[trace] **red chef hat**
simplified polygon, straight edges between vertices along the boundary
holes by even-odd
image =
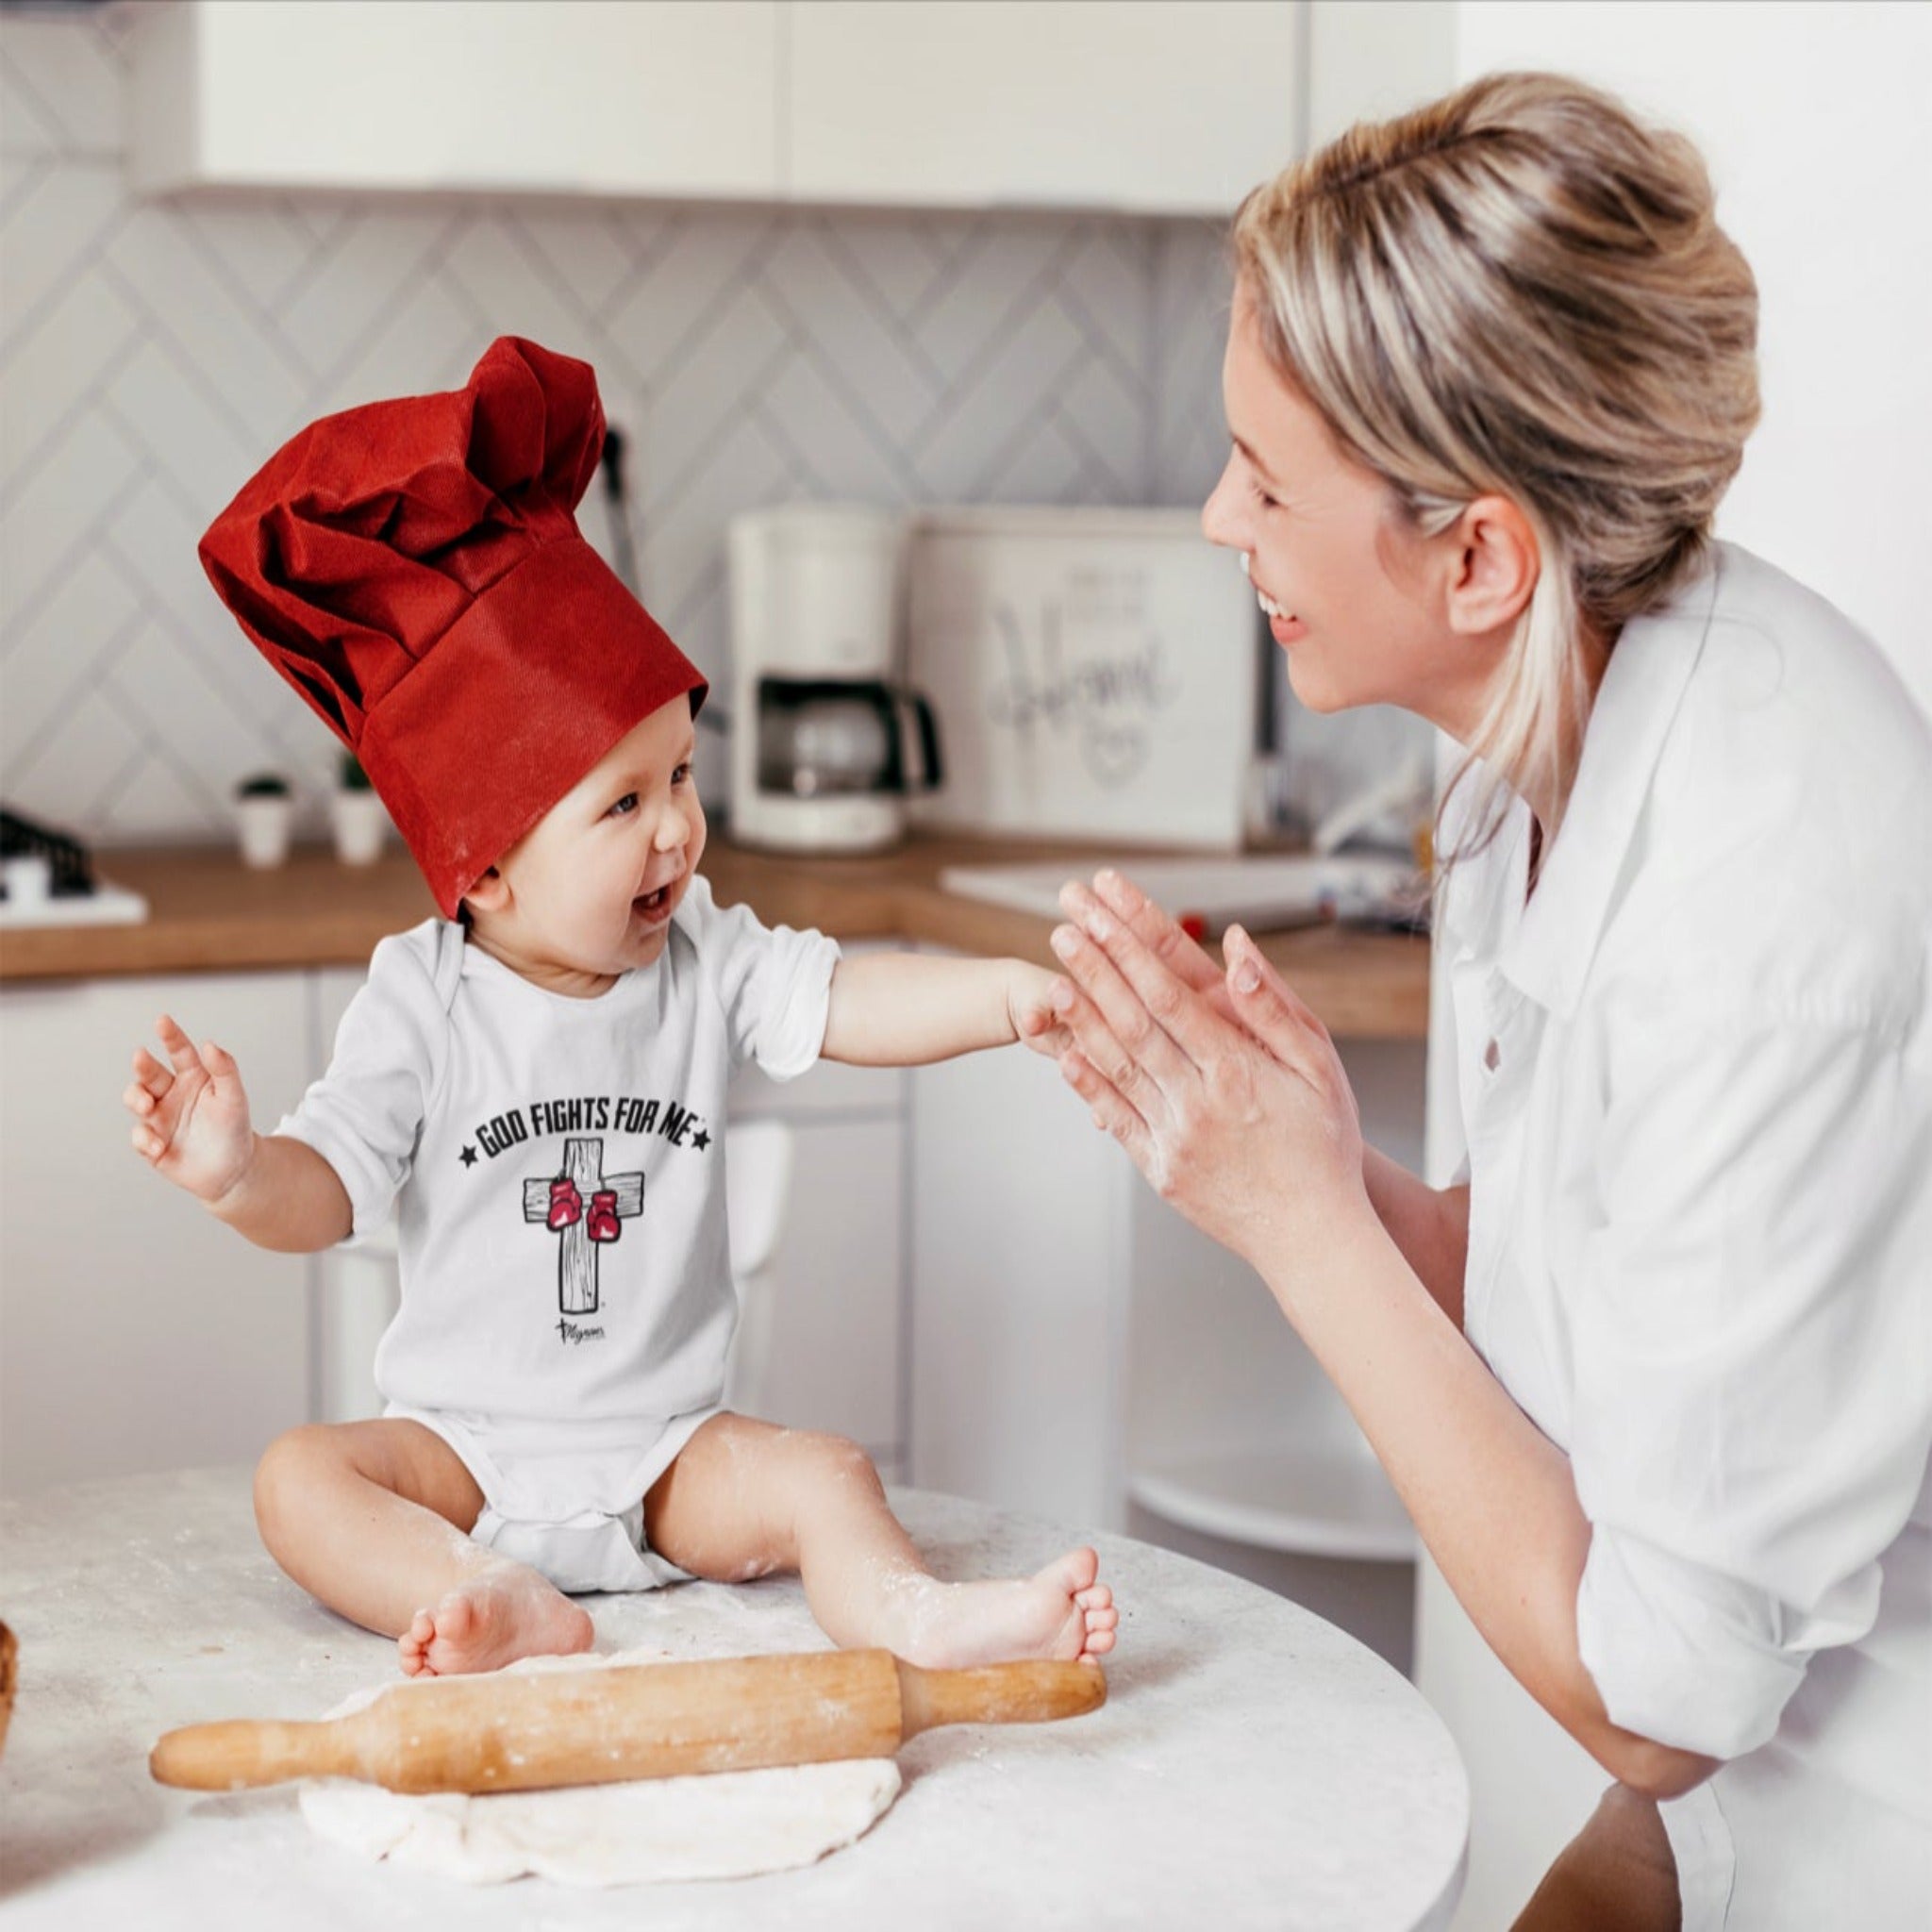
[[[361,761],[448,917],[462,894],[634,725],[663,704],[689,692],[694,710],[708,689],[700,674],[579,533],[573,513],[597,469],[606,425],[591,365],[508,336],[491,344],[462,390],[369,404],[315,422],[282,447],[215,520],[199,545],[208,578],[258,648]]]

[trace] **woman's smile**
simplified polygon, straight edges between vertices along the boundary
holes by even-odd
[[[1269,622],[1271,634],[1277,644],[1286,647],[1306,635],[1307,626],[1299,617],[1288,610],[1261,585],[1254,580],[1251,553],[1243,551],[1241,559],[1243,574],[1248,576],[1261,610]]]

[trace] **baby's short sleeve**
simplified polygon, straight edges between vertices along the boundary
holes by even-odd
[[[817,930],[764,926],[746,906],[718,908],[702,875],[695,877],[679,914],[695,943],[702,970],[716,991],[725,1017],[733,1070],[754,1061],[770,1079],[789,1080],[807,1071],[820,1058],[827,1020],[831,976],[841,954],[837,942]]]
[[[303,1141],[330,1163],[349,1194],[354,1224],[346,1245],[355,1245],[382,1225],[410,1166],[446,1050],[448,1023],[435,971],[441,922],[432,921],[408,932],[386,939],[375,950],[367,981],[342,1015],[329,1066],[273,1132]]]

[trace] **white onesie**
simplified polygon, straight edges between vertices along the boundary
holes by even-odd
[[[641,1497],[701,1424],[718,1411],[737,1310],[727,1247],[723,1124],[728,1076],[748,1060],[777,1080],[808,1070],[822,1047],[837,944],[818,932],[763,927],[745,908],[719,910],[703,877],[692,879],[659,958],[591,1000],[546,992],[466,941],[458,924],[434,919],[377,945],[367,980],[343,1017],[329,1069],[275,1130],[310,1144],[339,1174],[354,1208],[352,1246],[398,1210],[401,1307],[376,1351],[375,1378],[391,1414],[435,1429],[464,1461],[487,1499],[475,1538],[541,1570],[565,1590],[643,1589],[683,1574],[643,1549]]]

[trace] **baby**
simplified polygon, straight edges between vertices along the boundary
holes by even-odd
[[[698,870],[707,831],[691,766],[703,679],[577,534],[573,511],[595,467],[604,425],[589,366],[508,338],[491,346],[463,391],[369,406],[315,423],[270,460],[203,540],[208,573],[256,644],[364,760],[446,915],[379,944],[327,1071],[272,1135],[256,1134],[235,1060],[161,1019],[166,1065],[141,1049],[127,1094],[137,1152],[253,1241],[306,1253],[366,1234],[397,1208],[404,1296],[375,1357],[382,1420],[297,1428],[272,1443],[256,1474],[256,1510],[266,1545],[292,1578],[339,1613],[396,1638],[406,1673],[452,1674],[591,1645],[591,1620],[569,1593],[797,1572],[818,1624],[839,1644],[882,1646],[927,1667],[1030,1657],[1096,1659],[1113,1646],[1118,1618],[1091,1549],[1074,1549],[1029,1578],[947,1585],[927,1572],[857,1445],[731,1414],[720,1406],[736,1308],[726,1245],[722,1123],[728,1074],[748,1060],[783,1080],[824,1057],[865,1065],[908,1065],[1018,1041],[1052,1053],[1065,1043],[1047,1000],[1054,975],[1021,962],[841,955],[832,941],[717,908]]]

